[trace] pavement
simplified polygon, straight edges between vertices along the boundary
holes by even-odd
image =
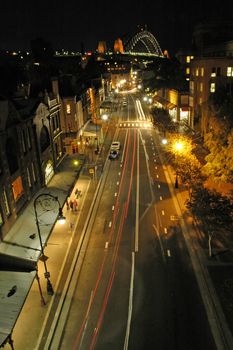
[[[75,236],[77,231],[81,231],[80,223],[84,214],[84,206],[90,206],[97,185],[97,181],[103,168],[105,154],[93,155],[93,150],[90,149],[92,164],[98,164],[97,171],[97,178],[88,171],[89,167],[82,163],[83,155],[80,159],[78,167],[74,169],[73,160],[77,158],[77,155],[66,157],[57,173],[46,188],[42,189],[35,197],[40,194],[47,193],[57,196],[61,204],[66,221],[64,225],[55,224],[57,214],[56,210],[50,211],[48,224],[48,216],[44,222],[40,217],[42,239],[45,244],[44,253],[48,258],[47,265],[54,291],[58,291],[59,283],[70,248],[77,237]],[[38,274],[39,280],[35,278],[35,271],[31,278],[31,288],[29,280],[25,286],[29,291],[25,295],[25,300],[21,300],[20,307],[18,311],[19,317],[15,317],[12,336],[14,348],[18,350],[27,350],[38,349],[39,342],[43,335],[43,328],[48,318],[54,296],[48,295],[44,275],[44,266],[43,261],[39,260],[40,254],[40,244],[36,229],[34,209],[33,205],[35,198],[33,198],[3,242],[0,245],[0,253],[10,256],[18,257],[21,262],[30,261],[29,267],[38,261]],[[189,251],[197,270],[198,275],[201,275],[201,285],[204,295],[208,294],[207,303],[211,294],[210,318],[222,325],[223,331],[218,330],[226,340],[226,346],[219,345],[218,349],[233,349],[232,336],[222,309],[219,297],[216,292],[219,288],[214,288],[213,281],[210,276],[208,269],[209,260],[196,238],[198,234],[195,225],[188,214],[185,218],[184,226],[186,241]],[[183,215],[186,211],[185,204],[188,193],[182,186],[175,193],[178,208]],[[81,196],[77,198],[77,212],[66,208],[66,197],[74,198],[76,189],[81,190]],[[21,280],[17,281],[11,280],[5,288],[4,293],[9,292],[9,285],[17,285]],[[106,145],[106,151],[110,141],[111,135],[105,139]],[[3,349],[13,349],[8,342]],[[169,176],[173,179],[173,170],[169,168]],[[0,288],[2,279],[0,271]],[[29,238],[35,233],[35,238]],[[105,153],[104,148],[101,153]],[[2,290],[0,296],[2,300]],[[40,291],[38,281],[41,287]]]

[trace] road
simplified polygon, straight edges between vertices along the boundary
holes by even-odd
[[[121,106],[118,112],[119,121],[115,136],[122,144],[119,160],[108,161],[104,169],[105,178],[94,216],[87,247],[81,268],[76,281],[69,311],[58,349],[87,349],[112,350],[125,349],[139,350],[150,349],[209,350],[216,349],[185,241],[181,230],[180,221],[169,186],[166,174],[166,166],[162,162],[163,150],[160,146],[159,136],[150,125],[148,116],[143,111],[139,99],[134,96],[127,95],[127,106]]]

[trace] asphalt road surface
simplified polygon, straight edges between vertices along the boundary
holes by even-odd
[[[118,127],[114,138],[121,142],[120,158],[116,160],[107,160],[108,165],[105,169],[106,179],[95,215],[89,241],[80,273],[77,280],[74,293],[60,344],[59,349],[138,350],[152,349],[161,350],[207,350],[216,349],[208,322],[206,314],[181,229],[179,220],[164,172],[165,168],[160,156],[163,150],[160,146],[159,138],[149,122],[149,116],[143,111],[139,98],[127,95],[127,106],[121,106],[118,110]]]

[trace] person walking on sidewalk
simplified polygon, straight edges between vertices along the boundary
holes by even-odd
[[[74,211],[77,211],[77,208],[78,204],[76,199],[74,199],[73,204]]]
[[[73,211],[73,206],[74,208],[73,204],[73,200],[71,199],[69,203],[69,205],[72,211]]]

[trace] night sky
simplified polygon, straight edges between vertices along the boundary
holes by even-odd
[[[17,1],[14,5],[8,0],[1,3],[0,20],[0,49],[30,49],[30,39],[41,37],[52,43],[54,49],[65,49],[77,51],[81,51],[81,42],[86,50],[95,50],[100,40],[106,41],[108,48],[112,46],[115,39],[119,37],[124,38],[137,31],[137,26],[147,25],[147,29],[156,37],[163,51],[167,49],[171,52],[182,47],[189,47],[192,39],[192,31],[195,24],[208,18],[233,18],[233,5],[232,0],[195,0],[194,2],[181,0],[146,0],[140,1],[120,0],[115,2],[111,1],[80,1],[68,0],[64,1],[54,0],[30,0]]]

